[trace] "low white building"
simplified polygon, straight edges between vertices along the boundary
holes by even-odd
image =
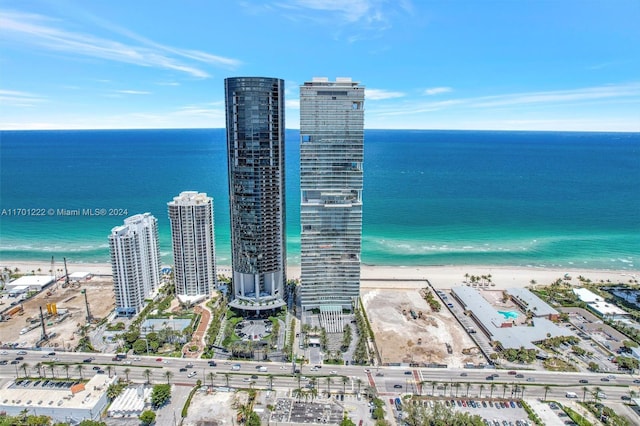
[[[627,318],[630,314],[617,306],[607,302],[602,301],[587,303],[589,309],[599,315],[604,319],[618,320],[619,319]]]
[[[68,387],[51,387],[44,385],[45,380],[30,380],[23,384],[19,378],[10,382],[0,390],[0,410],[11,416],[20,415],[23,410],[27,410],[29,414],[47,416],[52,418],[54,422],[64,422],[76,424],[86,419],[99,419],[108,402],[106,391],[109,385],[115,383],[117,379],[115,375],[111,377],[105,374],[97,374],[87,382]]]
[[[108,416],[116,418],[129,417],[137,418],[146,409],[144,408],[150,404],[151,398],[152,388],[140,384],[139,386],[127,388],[113,401],[108,410]]]
[[[596,294],[585,288],[574,288],[573,291],[574,293],[582,302],[589,303],[595,302],[604,300],[602,298],[602,297]]]
[[[41,291],[43,288],[52,283],[55,282],[55,276],[39,275],[25,275],[11,282],[6,285],[6,290],[10,292],[13,288],[26,286],[29,291]]]
[[[85,281],[91,279],[92,275],[90,272],[74,272],[69,275],[69,280],[76,282]]]

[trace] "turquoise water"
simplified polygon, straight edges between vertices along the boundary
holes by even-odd
[[[624,269],[639,269],[640,249],[640,133],[499,132],[372,130],[365,132],[363,263],[386,265],[427,265],[464,264]],[[150,211],[159,219],[160,247],[164,263],[171,263],[171,245],[166,203],[183,190],[205,191],[214,198],[217,262],[228,265],[230,253],[225,129],[183,130],[37,131],[0,131],[0,260],[5,263],[11,259],[49,261],[52,255],[59,259],[66,256],[70,262],[109,262],[107,234],[128,215]],[[286,145],[287,239],[289,264],[299,264],[299,133],[288,129]],[[6,214],[21,209],[107,209],[117,213],[111,216],[30,216]]]
[[[517,319],[519,315],[517,312],[511,311],[496,311],[500,314],[507,320],[512,319]]]

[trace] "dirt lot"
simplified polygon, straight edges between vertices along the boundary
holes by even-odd
[[[243,404],[247,402],[248,398],[248,394],[241,392],[214,392],[210,394],[203,392],[196,392],[193,397],[190,404],[187,417],[184,419],[183,426],[219,426],[236,424],[236,420],[237,410],[232,407],[237,403]]]
[[[37,320],[33,325],[39,325],[35,328],[21,335],[21,330],[28,326],[31,320],[39,319],[40,306],[45,316],[46,328],[48,334],[56,332],[56,336],[44,346],[62,348],[63,341],[66,349],[74,347],[78,337],[74,333],[82,326],[86,324],[86,314],[85,299],[80,290],[86,290],[90,311],[93,317],[99,320],[108,315],[115,308],[115,300],[113,290],[113,282],[111,278],[93,277],[92,279],[71,285],[65,288],[58,284],[48,288],[39,294],[23,303],[24,311],[23,315],[16,315],[8,321],[0,322],[0,329],[1,343],[18,343],[27,347],[34,346],[41,336],[42,330]],[[47,303],[55,303],[59,314],[67,310],[71,314],[59,323],[55,322],[64,315],[52,316],[47,315]],[[4,296],[3,302],[10,303],[16,299],[8,299]],[[47,295],[50,290],[51,294]]]
[[[463,349],[472,348],[476,346],[445,306],[437,313],[433,312],[425,300],[421,297],[419,289],[413,284],[402,289],[402,283],[398,283],[395,289],[376,288],[371,282],[367,287],[362,289],[362,299],[373,330],[383,363],[440,363],[455,367],[463,367],[466,362],[484,362],[484,358],[476,352],[466,355],[462,353]],[[421,318],[413,319],[409,310],[413,310]],[[448,354],[447,343],[451,345],[451,354]]]

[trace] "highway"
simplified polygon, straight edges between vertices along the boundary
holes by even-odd
[[[107,374],[116,374],[135,382],[195,384],[198,379],[207,385],[235,387],[269,389],[271,385],[280,389],[292,389],[304,386],[314,381],[319,391],[343,392],[351,393],[370,385],[374,386],[380,395],[393,395],[407,392],[425,395],[465,397],[469,390],[469,397],[488,396],[493,392],[493,397],[511,396],[512,391],[518,385],[517,393],[524,391],[526,397],[543,397],[545,385],[549,385],[548,397],[563,399],[566,391],[575,391],[581,398],[584,386],[588,388],[587,399],[596,386],[606,393],[608,399],[616,400],[629,395],[630,386],[639,386],[640,378],[627,374],[571,373],[524,370],[514,370],[516,375],[506,370],[484,369],[447,369],[427,368],[340,366],[324,365],[319,368],[309,365],[302,366],[300,374],[293,374],[292,364],[246,361],[216,361],[218,366],[210,367],[205,359],[158,358],[149,356],[131,357],[121,361],[113,361],[113,354],[101,354],[66,352],[57,352],[49,357],[48,351],[27,350],[25,354],[19,355],[17,350],[2,350],[0,354],[0,360],[7,360],[6,364],[0,366],[0,378],[9,379],[25,376],[23,364],[28,364],[27,372],[30,377],[39,377],[35,365],[39,363],[48,366],[42,370],[43,376],[51,377],[52,373],[49,363],[54,365],[53,373],[56,378],[67,378],[67,371],[63,365],[69,364],[68,375],[72,378],[88,378],[100,368]],[[10,364],[17,357],[24,358],[16,364]],[[186,371],[180,371],[188,364],[194,364]],[[267,367],[267,372],[257,370],[259,366]],[[239,370],[231,370],[234,364],[240,365]],[[92,357],[91,362],[82,362]],[[486,379],[494,374],[493,380]],[[496,385],[491,392],[491,384]],[[77,370],[80,364],[83,371]]]

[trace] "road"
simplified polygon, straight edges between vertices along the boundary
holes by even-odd
[[[314,381],[320,391],[342,392],[343,388],[349,393],[364,389],[368,385],[374,386],[381,395],[389,395],[407,392],[425,395],[450,396],[466,396],[468,383],[469,396],[489,395],[494,384],[493,397],[511,396],[511,391],[517,386],[520,394],[523,387],[527,397],[544,397],[544,386],[549,384],[548,397],[563,398],[566,391],[575,391],[581,398],[584,386],[588,388],[588,395],[598,386],[611,399],[620,400],[621,395],[629,395],[630,386],[638,386],[640,382],[638,376],[615,374],[613,378],[607,379],[608,374],[588,373],[573,373],[521,370],[513,370],[524,377],[517,377],[505,370],[483,369],[440,369],[389,367],[369,368],[358,366],[339,366],[325,365],[316,369],[308,365],[302,366],[300,374],[293,374],[291,364],[267,362],[261,363],[250,361],[219,361],[217,367],[209,367],[208,360],[200,359],[161,358],[144,356],[113,362],[113,355],[69,352],[60,352],[45,358],[46,351],[29,351],[23,355],[18,355],[18,350],[0,351],[0,360],[8,360],[7,365],[0,365],[0,377],[9,379],[24,376],[23,363],[28,364],[27,374],[35,378],[38,374],[35,364],[54,365],[53,376],[60,378],[68,376],[64,364],[69,364],[68,375],[73,378],[88,377],[100,368],[106,373],[117,374],[134,382],[166,383],[195,384],[198,379],[207,385],[222,386],[268,389],[272,385],[277,388],[294,389]],[[51,367],[43,369],[44,376],[51,377]],[[25,358],[17,364],[9,363],[19,356]],[[188,364],[194,364],[185,372],[179,371]],[[240,370],[231,370],[234,364],[240,364]],[[260,365],[267,368],[266,372],[257,371]],[[487,380],[487,376],[495,375],[494,380]],[[90,362],[82,362],[90,358],[95,358]],[[589,383],[579,383],[585,379]],[[77,370],[80,364],[83,371]]]

